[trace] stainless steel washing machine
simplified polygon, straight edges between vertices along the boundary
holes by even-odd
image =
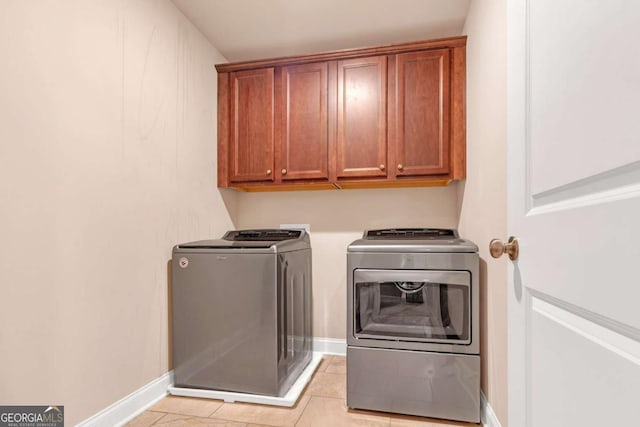
[[[172,264],[173,348],[174,382],[176,387],[209,389],[283,397],[312,358],[311,307],[311,249],[307,233],[302,230],[230,230],[220,239],[181,244],[174,247]]]
[[[348,247],[347,340],[347,403],[349,407],[473,422],[479,422],[480,412],[479,302],[478,249],[473,242],[459,238],[456,229],[391,229],[366,231],[362,239],[356,240]]]

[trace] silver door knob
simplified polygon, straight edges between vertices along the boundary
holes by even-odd
[[[384,164],[380,164],[379,167],[380,170],[384,170],[385,169],[385,165]]]
[[[282,175],[286,175],[287,171],[288,170],[283,168],[281,171]]]
[[[267,169],[266,171],[266,175],[271,175],[272,171],[271,169]]]
[[[493,258],[500,258],[503,254],[507,254],[511,260],[517,260],[519,255],[519,247],[518,240],[515,236],[510,236],[508,242],[504,243],[499,239],[492,239],[489,246],[490,253]]]
[[[404,167],[402,164],[398,164],[397,167],[398,170],[401,171],[405,168]]]

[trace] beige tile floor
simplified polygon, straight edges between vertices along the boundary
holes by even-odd
[[[273,426],[282,427],[288,426],[305,427],[341,427],[346,426],[379,427],[429,427],[478,426],[475,424],[455,422],[369,411],[351,410],[345,406],[346,384],[346,361],[344,357],[326,356],[319,366],[311,381],[294,407],[289,408],[242,403],[225,403],[219,400],[213,400],[170,396],[163,399],[158,403],[128,423],[127,426],[138,427],[159,426],[163,427],[174,426],[259,427]]]

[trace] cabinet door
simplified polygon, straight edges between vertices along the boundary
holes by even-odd
[[[283,67],[281,74],[281,103],[278,109],[281,113],[280,172],[281,180],[308,179],[328,179],[328,153],[327,86],[328,71],[327,62],[309,64]]]
[[[450,153],[449,134],[449,91],[449,49],[436,50],[396,55],[395,88],[395,103],[389,108],[395,108],[395,137],[392,143],[395,148],[395,175],[400,176],[413,176],[443,174],[449,173],[449,157]]]
[[[337,133],[337,147],[336,158],[338,178],[357,177],[386,177],[387,132],[386,123],[386,84],[387,60],[386,56],[370,57],[338,61],[337,70],[338,78]]]
[[[274,68],[269,68],[234,72],[230,76],[230,90],[231,94],[230,111],[230,181],[235,182],[262,181],[273,181],[274,157]]]

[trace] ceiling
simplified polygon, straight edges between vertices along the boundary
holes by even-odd
[[[470,0],[171,0],[187,17],[230,62],[313,53],[342,49],[372,46],[450,36],[461,35]]]

